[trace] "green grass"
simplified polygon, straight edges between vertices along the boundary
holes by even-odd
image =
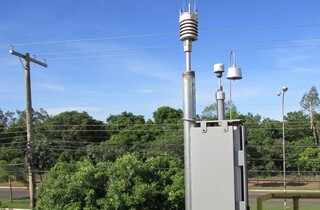
[[[288,176],[287,179],[288,180],[286,189],[289,190],[320,190],[320,178],[319,176],[307,177],[302,178],[302,177],[298,178],[293,176]],[[281,177],[259,177],[257,178],[251,178],[252,180],[249,179],[249,190],[283,190],[283,182],[281,182]],[[299,181],[301,182],[296,182]]]
[[[1,208],[1,207],[12,208],[18,208],[25,209],[29,209],[30,204],[29,203],[29,199],[23,199],[13,200],[13,203],[10,203],[10,200],[6,199],[0,199],[0,210]],[[264,206],[264,209],[262,210],[283,210],[283,206],[281,205],[277,205],[279,206]],[[319,207],[317,206],[302,206],[298,209],[301,210],[319,210]],[[257,208],[255,205],[251,205],[250,208],[250,210],[257,210]],[[290,207],[287,207],[287,210],[291,210],[294,208]]]
[[[255,186],[251,186],[250,185],[249,190],[283,190],[283,186],[281,187],[271,187]],[[289,190],[313,190],[317,191],[320,190],[319,187],[309,187],[299,186],[293,187],[287,186],[286,189]]]
[[[26,185],[22,184],[24,183],[18,182],[12,182],[12,187],[26,187]],[[0,187],[9,187],[9,182],[0,182]]]
[[[284,206],[264,206],[263,210],[284,210]],[[299,210],[319,210],[319,206],[301,206],[300,205]],[[257,207],[252,205],[251,207],[250,205],[250,210],[257,210]],[[287,207],[287,210],[293,210],[293,207]]]
[[[29,199],[17,199],[16,201],[16,199],[12,201],[12,202],[11,204],[9,199],[0,199],[0,208],[4,208],[2,207],[9,208],[15,208],[28,209],[30,206]]]

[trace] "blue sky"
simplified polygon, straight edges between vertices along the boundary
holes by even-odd
[[[111,114],[120,114],[123,110],[151,118],[154,111],[161,106],[169,106],[182,109],[182,82],[181,75],[185,68],[185,57],[182,43],[179,39],[179,9],[188,1],[178,0],[94,0],[90,1],[80,0],[61,0],[49,1],[31,0],[27,3],[23,0],[3,1],[0,10],[0,108],[5,111],[25,110],[25,93],[24,72],[18,58],[9,54],[10,45],[14,45],[15,50],[22,53],[28,52],[39,60],[46,59],[49,66],[45,68],[31,63],[33,109],[43,108],[53,115],[63,111],[77,110],[86,111],[96,119],[104,120]],[[197,0],[197,7],[199,14],[199,40],[194,42],[192,56],[192,68],[196,73],[197,113],[201,114],[203,108],[215,101],[214,95],[217,87],[217,80],[212,71],[213,64],[222,62],[228,68],[230,51],[235,48],[237,57],[237,66],[242,68],[243,80],[232,82],[233,99],[239,111],[245,114],[249,112],[280,120],[281,111],[280,106],[281,99],[275,94],[285,85],[289,87],[286,97],[286,112],[300,110],[299,102],[303,94],[314,85],[319,89],[319,60],[318,56],[320,47],[320,2],[315,0],[303,1],[294,0],[242,1],[229,0],[219,1],[205,1]],[[228,100],[229,88],[229,81],[223,78],[223,84]]]

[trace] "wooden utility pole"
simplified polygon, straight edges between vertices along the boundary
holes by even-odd
[[[11,47],[10,54],[11,54],[19,57],[24,59],[25,61],[24,68],[25,72],[26,92],[26,115],[27,137],[27,146],[28,170],[29,187],[30,199],[30,209],[34,210],[35,206],[35,200],[36,182],[36,178],[35,173],[33,169],[34,165],[34,158],[32,153],[33,133],[33,111],[32,107],[31,86],[30,66],[30,62],[31,62],[35,63],[44,67],[47,67],[47,64],[30,57],[29,53],[22,54],[15,51]]]

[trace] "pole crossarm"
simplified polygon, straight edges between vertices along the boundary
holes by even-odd
[[[293,210],[299,210],[299,199],[303,199],[301,198],[308,199],[320,199],[320,193],[292,193],[288,192],[286,193],[273,193],[260,196],[257,199],[257,210],[263,210],[263,202],[267,200],[274,199],[293,199]]]
[[[27,54],[22,54],[18,52],[13,50],[14,49],[10,49],[10,54],[20,57],[24,59],[27,59],[32,62],[42,66],[44,67],[48,67],[48,64],[44,62],[38,61],[40,60],[37,60],[34,58],[27,56],[25,55]]]

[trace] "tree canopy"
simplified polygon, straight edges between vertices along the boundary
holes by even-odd
[[[140,160],[135,155],[125,155],[116,159],[115,162],[101,162],[94,164],[90,161],[86,159],[77,163],[71,167],[64,167],[63,162],[56,165],[48,174],[45,182],[40,185],[37,196],[38,201],[36,209],[116,209],[120,210],[137,209],[184,209],[183,171],[181,169],[181,161],[174,157],[151,157],[144,161]]]
[[[314,139],[316,144],[319,145],[319,140],[318,123],[316,111],[319,107],[320,103],[319,95],[316,87],[314,86],[312,86],[309,91],[310,92],[306,92],[302,97],[300,104],[304,110],[305,111],[309,111],[311,125],[313,132]]]
[[[34,132],[33,147],[39,160],[35,169],[38,174],[45,174],[45,178],[39,186],[37,208],[42,209],[184,209],[184,191],[183,162],[184,158],[183,131],[183,111],[163,105],[153,112],[153,119],[146,120],[143,115],[136,115],[130,112],[107,116],[105,123],[95,119],[85,112],[69,111],[50,117],[44,109],[33,112]],[[233,119],[238,118],[242,119],[246,128],[247,156],[249,172],[249,176],[274,176],[283,169],[282,158],[282,122],[251,113],[240,114],[235,107],[232,113]],[[316,173],[320,170],[318,160],[320,154],[314,139],[314,130],[310,128],[310,116],[305,109],[287,113],[285,117],[285,126],[287,165],[288,171],[300,171],[304,170],[310,173]],[[26,171],[20,157],[26,150],[26,134],[25,111],[7,112],[0,110],[0,182],[12,178],[23,181],[26,177]],[[202,120],[214,120],[216,105],[212,104],[205,108],[202,114]],[[310,94],[316,96],[314,89],[303,97],[303,102],[307,101]],[[316,123],[319,116],[314,107]],[[229,111],[225,116],[229,120]]]

